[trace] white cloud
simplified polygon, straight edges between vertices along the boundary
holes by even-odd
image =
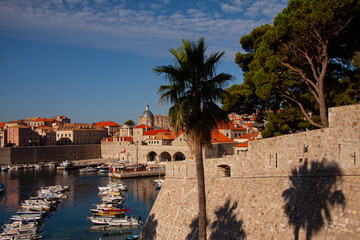
[[[133,51],[152,55],[167,54],[167,48],[179,45],[181,37],[196,40],[201,36],[205,37],[210,46],[227,52],[227,56],[233,61],[233,53],[239,50],[239,40],[242,35],[247,34],[254,28],[268,22],[283,8],[283,4],[274,2],[265,3],[260,1],[250,5],[245,9],[239,7],[246,5],[240,0],[231,1],[232,6],[226,3],[221,3],[221,8],[239,12],[246,10],[245,14],[262,15],[262,20],[258,20],[254,17],[246,18],[240,16],[236,18],[227,18],[217,12],[205,12],[205,9],[189,9],[168,14],[156,11],[160,6],[153,4],[152,8],[136,11],[126,7],[122,4],[108,6],[108,1],[96,0],[97,4],[91,5],[87,2],[75,0],[67,0],[72,6],[53,1],[44,1],[35,6],[28,1],[15,0],[11,1],[0,0],[0,36],[6,36],[32,39],[106,49],[118,49],[124,51]],[[170,5],[170,1],[161,1]],[[269,7],[279,9],[271,11]]]

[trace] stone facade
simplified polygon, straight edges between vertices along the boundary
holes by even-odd
[[[70,124],[65,124],[58,129],[57,128],[56,135],[56,139],[57,143],[61,145],[76,144],[93,144],[100,143],[103,138],[107,136],[107,130],[103,128],[98,128],[93,126],[86,123],[68,123]]]
[[[207,210],[209,222],[207,235],[209,239],[360,239],[360,164],[359,160],[360,152],[360,105],[354,105],[329,109],[329,128],[249,142],[249,151],[239,154],[222,158],[205,160],[205,176],[207,200]],[[186,161],[166,163],[166,179],[153,207],[142,232],[141,239],[197,239],[197,192],[195,163],[191,159]]]

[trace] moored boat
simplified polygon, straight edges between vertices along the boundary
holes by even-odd
[[[108,217],[89,217],[89,220],[94,224],[101,225],[120,226],[138,226],[142,225],[142,221],[141,223],[140,218],[137,218],[125,216],[126,217],[119,217],[121,218],[114,217],[116,218]]]

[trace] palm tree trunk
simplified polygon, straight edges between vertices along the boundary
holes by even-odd
[[[196,164],[197,178],[198,188],[199,220],[199,240],[206,240],[207,236],[206,231],[206,205],[205,186],[204,169],[203,162],[202,149],[202,145],[199,139],[196,140],[199,140],[195,142],[195,150],[194,152]]]

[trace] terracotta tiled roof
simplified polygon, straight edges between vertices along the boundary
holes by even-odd
[[[155,139],[160,140],[174,140],[175,138],[174,134],[171,132],[159,132],[155,137]]]
[[[217,125],[217,129],[226,129],[241,130],[245,130],[245,128],[243,127],[238,125],[238,126],[236,125],[232,122],[231,122],[227,124],[224,122],[225,123],[220,123]]]
[[[43,118],[38,118],[38,119],[34,121],[36,122],[51,122],[54,120]]]
[[[134,128],[139,129],[140,128],[144,129],[148,128],[146,129],[153,129],[153,127],[151,127],[145,124],[142,124],[137,126]]]
[[[6,122],[0,122],[0,128],[4,127]]]
[[[252,128],[253,124],[251,123],[245,123],[244,126],[246,126],[250,128]]]
[[[227,137],[223,134],[220,132],[216,130],[213,130],[211,134],[211,142],[213,143],[230,142],[234,142],[233,140]]]
[[[169,129],[153,129],[145,132],[144,133],[143,135],[148,136],[154,136],[161,132],[169,132]]]
[[[117,137],[115,138],[119,140],[117,141],[133,141],[133,138],[131,137]]]
[[[234,146],[235,147],[248,147],[248,142],[243,142],[241,143]]]
[[[247,133],[249,134],[245,134],[240,137],[242,139],[255,139],[258,135],[259,137],[260,133]]]
[[[100,122],[99,122],[95,124],[93,124],[97,127],[102,127],[109,126],[120,127],[121,125],[116,123],[112,121],[102,121]]]
[[[101,140],[103,142],[109,141],[112,142],[113,140],[113,138],[112,137],[108,137]]]
[[[126,153],[126,150],[124,150],[119,153]]]

